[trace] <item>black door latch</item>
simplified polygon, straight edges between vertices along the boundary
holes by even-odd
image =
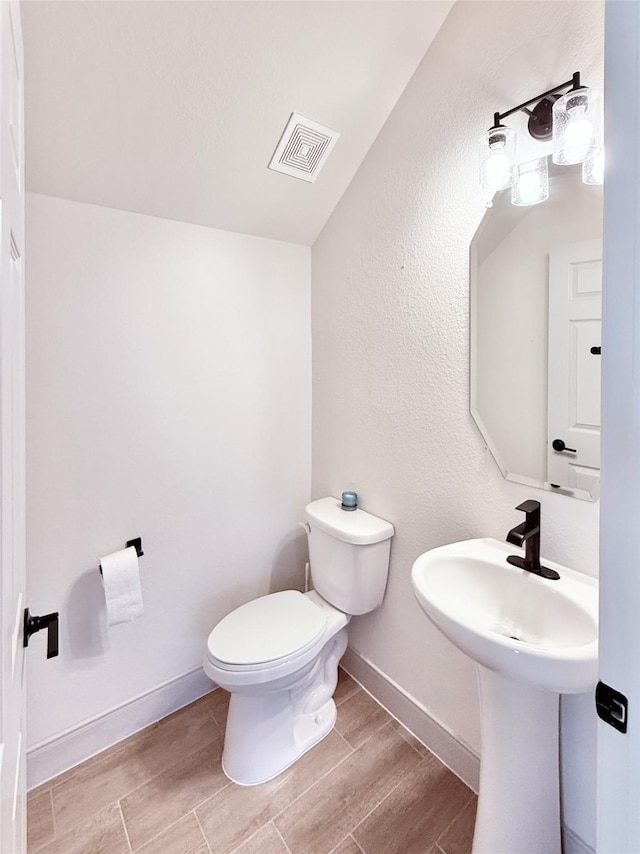
[[[47,657],[48,659],[58,656],[59,652],[58,643],[59,612],[57,612],[42,616],[31,616],[27,607],[24,613],[24,623],[23,646],[27,648],[31,635],[47,627],[48,634],[47,637]]]
[[[598,682],[595,694],[596,708],[598,716],[604,721],[622,733],[627,733],[628,702],[627,697],[604,683]]]
[[[555,451],[560,452],[565,452],[577,453],[577,450],[575,449],[568,448],[563,440],[559,438],[557,438],[552,441],[552,446]]]

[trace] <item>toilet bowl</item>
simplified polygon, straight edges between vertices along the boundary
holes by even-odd
[[[347,647],[346,626],[350,617],[323,600],[315,591],[305,594],[293,590],[264,596],[238,608],[222,621],[209,636],[204,665],[206,674],[221,687],[231,692],[222,762],[225,775],[240,785],[255,785],[273,778],[328,734],[335,724],[336,708],[332,697],[336,687],[338,664]]]
[[[381,604],[388,573],[389,541],[394,532],[393,525],[361,510],[348,513],[341,512],[338,499],[330,498],[313,502],[305,508],[305,525],[309,538],[311,570],[316,589],[306,593],[289,590],[263,596],[237,608],[221,620],[209,635],[203,667],[210,679],[231,693],[222,761],[224,774],[239,785],[258,785],[278,775],[331,731],[336,720],[336,706],[332,698],[337,684],[339,662],[347,647],[347,626],[353,614],[366,613]]]

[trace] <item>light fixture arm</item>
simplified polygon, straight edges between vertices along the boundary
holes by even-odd
[[[564,90],[575,90],[581,88],[580,77],[580,72],[575,72],[570,80],[556,86],[502,113],[494,112],[494,123],[493,128],[500,127],[502,120],[518,112],[523,111],[531,116],[531,111],[526,108],[552,95],[559,94]]]

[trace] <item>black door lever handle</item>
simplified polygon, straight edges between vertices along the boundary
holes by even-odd
[[[27,607],[24,613],[24,623],[23,646],[27,648],[31,635],[47,627],[47,659],[58,656],[59,652],[58,640],[59,618],[59,612],[52,613],[42,616],[31,616]]]
[[[560,452],[565,452],[577,453],[577,450],[575,449],[568,448],[565,443],[562,439],[557,438],[552,441],[552,447],[555,451]]]

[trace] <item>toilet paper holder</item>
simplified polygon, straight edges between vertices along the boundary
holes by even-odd
[[[126,548],[133,547],[135,548],[138,558],[144,555],[142,548],[142,541],[141,536],[130,540],[126,542]],[[101,565],[100,564],[99,569],[101,575],[103,574]]]

